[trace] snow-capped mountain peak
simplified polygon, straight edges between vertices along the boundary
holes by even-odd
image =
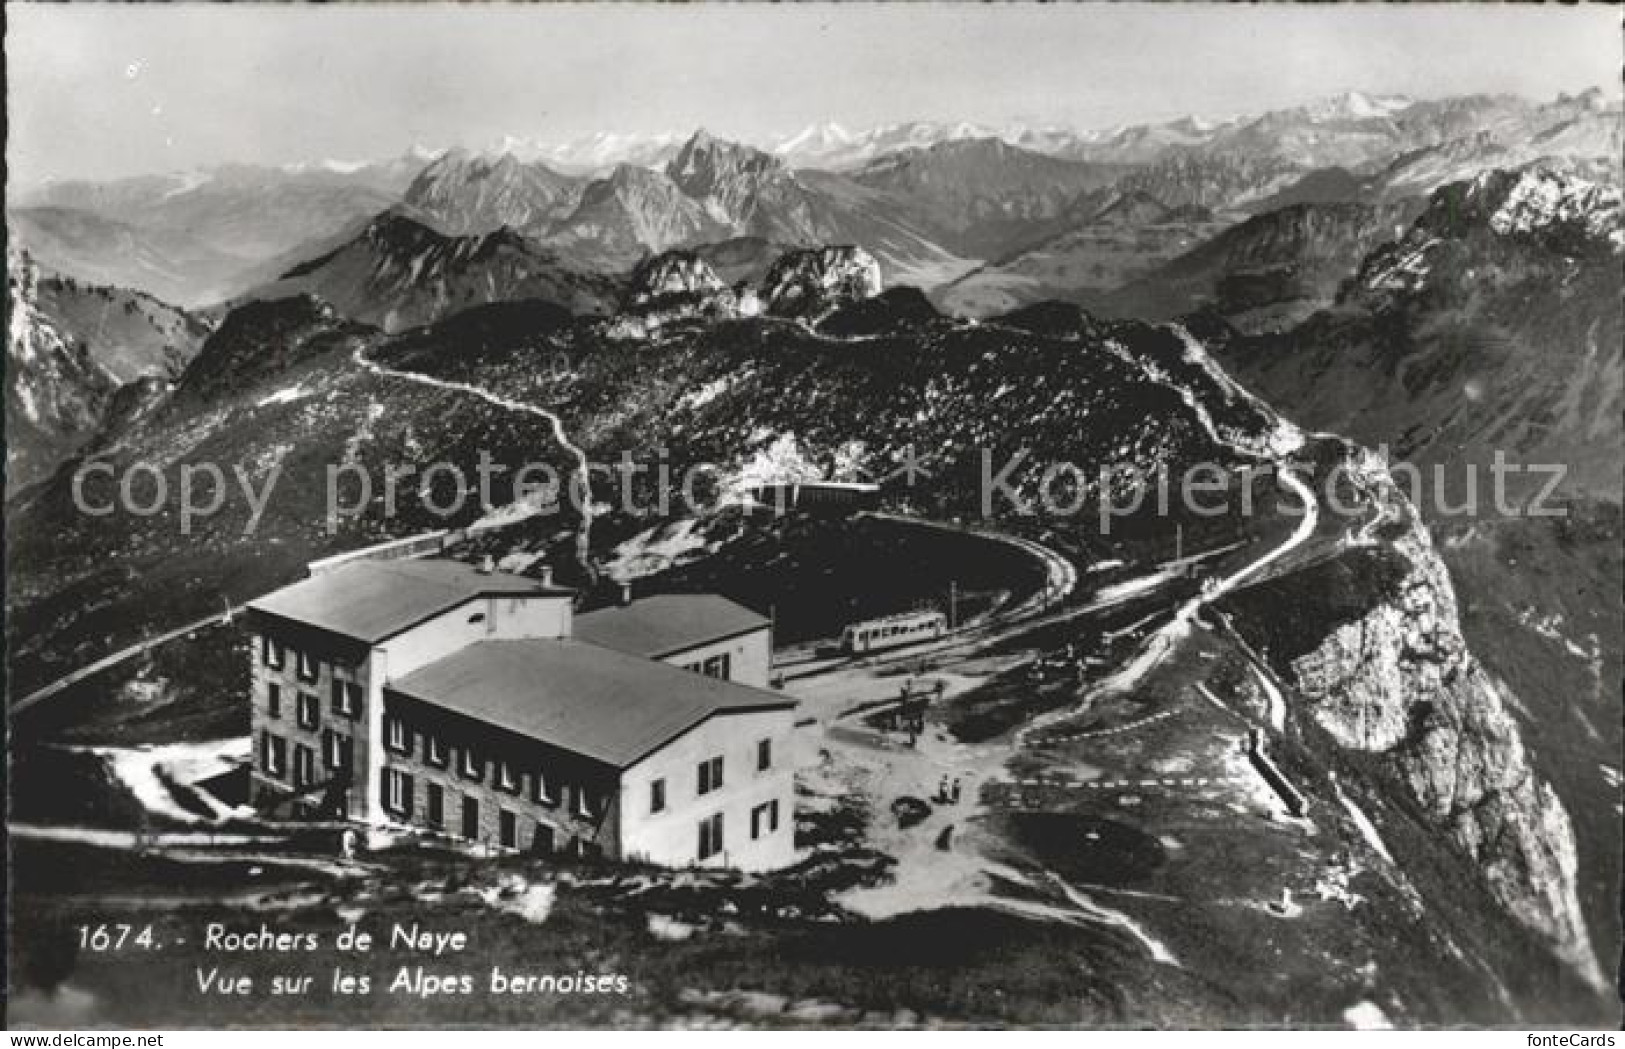
[[[827,121],[808,126],[800,131],[785,137],[773,145],[772,152],[781,155],[792,155],[808,151],[824,151],[849,146],[853,141],[854,135],[836,122]]]
[[[560,172],[578,175],[604,175],[622,163],[644,167],[658,167],[671,157],[684,138],[676,133],[651,134],[598,131],[563,140],[553,140],[511,135],[505,135],[482,151],[483,155],[493,158],[508,155],[526,164],[542,163]]]
[[[1411,106],[1415,100],[1403,95],[1376,95],[1356,90],[1350,90],[1307,106],[1306,113],[1313,119],[1326,120],[1349,119],[1356,120],[1379,119],[1389,117]]]

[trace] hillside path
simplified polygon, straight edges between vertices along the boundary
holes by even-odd
[[[576,541],[578,563],[591,574],[590,539],[593,516],[589,462],[586,452],[571,440],[560,417],[550,410],[498,394],[473,384],[437,378],[380,364],[366,356],[367,344],[357,345],[352,359],[362,369],[372,374],[473,396],[502,409],[536,416],[545,419],[550,425],[555,441],[575,459],[574,477],[579,491],[578,506],[581,522]]]

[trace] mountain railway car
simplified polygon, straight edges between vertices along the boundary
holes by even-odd
[[[857,654],[887,649],[941,637],[947,630],[947,619],[943,613],[935,611],[922,611],[895,614],[850,624],[843,629],[840,648],[846,654]]]

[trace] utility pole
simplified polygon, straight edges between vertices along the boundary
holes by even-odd
[[[1182,538],[1183,528],[1182,523],[1176,521],[1176,561],[1181,560],[1183,556],[1182,551],[1183,545]]]
[[[949,597],[949,630],[957,629],[957,580],[950,580]]]

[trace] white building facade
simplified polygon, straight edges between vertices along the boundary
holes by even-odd
[[[407,825],[503,850],[591,855],[672,866],[706,865],[766,871],[794,863],[794,701],[766,688],[772,632],[766,619],[715,595],[662,595],[576,615],[571,592],[519,577],[444,561],[359,561],[293,585],[250,604],[254,658],[252,799],[267,811]]]

